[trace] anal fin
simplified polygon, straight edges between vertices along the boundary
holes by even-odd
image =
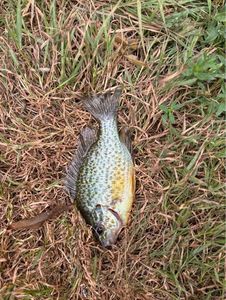
[[[69,166],[67,170],[67,174],[65,180],[65,186],[70,196],[73,202],[76,196],[76,184],[78,176],[79,171],[89,150],[92,145],[96,142],[97,138],[95,130],[88,127],[85,127],[81,132],[77,149]]]

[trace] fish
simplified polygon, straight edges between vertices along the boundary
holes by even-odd
[[[135,169],[132,154],[132,145],[130,132],[128,128],[122,131],[123,134],[119,134],[117,119],[117,114],[121,92],[121,88],[116,88],[113,93],[109,92],[95,95],[89,98],[83,103],[86,110],[96,119],[99,124],[98,132],[89,127],[85,127],[80,134],[78,146],[73,158],[67,170],[67,175],[65,181],[65,186],[73,203],[75,204],[88,225],[92,227],[95,236],[102,246],[108,248],[115,244],[122,229],[127,225],[134,200],[135,194]]]

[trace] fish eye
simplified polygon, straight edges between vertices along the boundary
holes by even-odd
[[[100,226],[97,226],[96,231],[98,235],[101,235],[104,231],[104,227],[102,225],[98,225]]]

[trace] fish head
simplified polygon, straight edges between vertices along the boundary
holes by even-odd
[[[98,204],[95,209],[94,214],[94,223],[93,225],[94,233],[96,237],[103,247],[109,247],[113,245],[116,241],[119,234],[123,226],[123,224],[121,218],[118,213],[114,210],[108,207],[104,206],[102,206]]]

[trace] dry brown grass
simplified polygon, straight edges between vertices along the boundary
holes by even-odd
[[[107,251],[102,249],[96,244],[90,231],[79,216],[76,210],[54,222],[47,223],[42,229],[35,232],[20,232],[12,233],[4,230],[12,219],[16,220],[35,215],[54,203],[66,201],[66,196],[61,187],[60,180],[64,177],[65,169],[75,148],[79,131],[88,123],[90,117],[74,100],[74,93],[69,94],[66,101],[64,92],[57,97],[53,96],[40,95],[33,87],[33,96],[28,96],[31,92],[18,87],[18,81],[9,78],[14,90],[4,90],[2,101],[1,128],[5,141],[0,144],[5,159],[1,163],[1,172],[5,205],[2,205],[2,253],[5,260],[2,267],[8,272],[3,272],[3,283],[10,282],[16,286],[16,295],[24,295],[24,289],[37,289],[39,284],[52,288],[55,295],[61,295],[70,288],[72,295],[79,297],[88,292],[92,300],[96,296],[101,294],[104,299],[124,299],[131,293],[130,276],[150,281],[150,287],[156,285],[155,280],[150,278],[150,266],[146,266],[141,260],[148,254],[149,244],[148,231],[145,236],[140,235],[136,223],[143,219],[152,226],[146,229],[152,231],[157,223],[158,213],[151,215],[147,205],[156,210],[155,206],[161,197],[162,189],[158,182],[159,172],[158,159],[153,153],[153,140],[147,136],[147,130],[136,131],[135,144],[139,145],[146,144],[146,149],[140,158],[137,152],[136,159],[140,165],[137,169],[137,186],[136,209],[139,214],[134,217],[126,232],[122,234],[123,240],[119,242],[113,251]],[[135,111],[139,111],[136,103],[127,100],[124,92],[122,106],[132,112],[121,111],[120,118],[120,124],[128,124],[129,116]],[[149,158],[150,164],[154,166],[153,173],[149,175],[149,167],[142,162],[145,157]],[[129,122],[135,129],[139,127],[135,114]],[[98,284],[91,274],[101,272],[98,276],[99,283],[105,281],[105,286]],[[141,257],[140,250],[134,243],[143,248]],[[151,293],[147,291],[146,298],[150,299]],[[150,109],[144,105],[143,111]],[[139,291],[135,291],[134,295],[139,295]]]
[[[130,1],[128,5],[89,1],[57,2],[55,16],[54,11],[54,1],[41,1],[41,5],[33,1],[23,1],[21,8],[10,2],[1,1],[0,34],[0,179],[0,221],[0,299],[104,299],[108,300],[137,299],[221,299],[223,265],[222,238],[223,202],[222,184],[224,177],[223,162],[221,157],[223,134],[222,119],[216,117],[215,112],[207,113],[204,107],[194,98],[204,94],[202,88],[177,81],[185,65],[183,54],[191,52],[198,57],[201,53],[195,48],[189,48],[193,37],[188,30],[176,31],[178,27],[173,28],[164,23],[159,13],[152,21],[148,20],[145,8],[141,10],[143,22],[139,14],[139,4]],[[93,122],[89,114],[82,109],[81,102],[85,95],[119,86],[123,87],[119,117],[120,126],[126,125],[134,129],[134,144],[137,184],[136,197],[129,225],[122,233],[117,244],[111,251],[101,248],[94,239],[90,230],[80,216],[76,208],[53,221],[47,222],[41,229],[34,231],[9,232],[6,227],[13,221],[36,215],[51,205],[67,201],[68,197],[63,190],[62,180],[77,143],[78,134],[83,127]],[[172,124],[163,122],[160,104],[169,105],[175,102],[183,105],[182,109],[173,111],[176,122]],[[163,17],[173,16],[175,12],[172,6],[161,7],[152,2],[150,12],[161,11]],[[220,92],[220,81],[217,79],[204,90],[210,100]],[[205,46],[203,52],[209,54],[218,52],[217,48]],[[193,19],[192,30],[197,33],[201,25]],[[107,18],[110,12],[113,16],[111,23]],[[183,22],[190,24],[189,18]],[[77,65],[79,70],[73,72]],[[96,46],[94,40],[98,37]]]

